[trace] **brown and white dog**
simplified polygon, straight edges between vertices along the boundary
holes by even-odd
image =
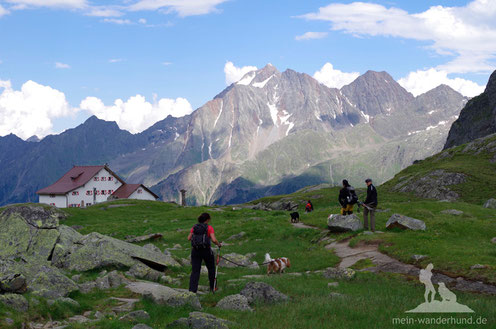
[[[291,267],[291,264],[289,259],[285,257],[278,258],[274,259],[272,259],[269,253],[266,253],[265,258],[265,263],[267,263],[267,274],[274,273],[283,273],[285,269]]]

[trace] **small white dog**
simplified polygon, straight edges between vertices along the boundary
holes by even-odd
[[[285,268],[290,267],[291,267],[291,264],[289,259],[285,257],[278,258],[274,259],[272,259],[269,253],[266,253],[265,258],[265,263],[267,263],[267,274],[274,273],[283,273]]]

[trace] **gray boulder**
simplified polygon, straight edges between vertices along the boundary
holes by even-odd
[[[36,262],[32,258],[29,262],[21,261],[18,262],[10,260],[0,260],[0,277],[21,275],[25,278],[27,290],[33,294],[52,299],[67,296],[69,293],[78,289],[77,285],[49,263],[42,260]]]
[[[484,208],[487,208],[496,209],[496,199],[492,198],[488,200],[487,200],[484,205]]]
[[[161,252],[161,251],[158,247],[151,243],[149,243],[143,246],[143,248],[144,248],[151,251],[156,252]]]
[[[496,244],[496,237],[493,237],[491,240],[492,243]]]
[[[12,294],[8,293],[6,294],[0,295],[0,303],[4,304],[4,305],[13,309],[19,312],[24,312],[28,311],[29,306],[28,302],[24,296],[17,294]]]
[[[335,279],[350,280],[354,278],[356,274],[356,273],[353,269],[349,268],[339,268],[329,267],[331,268],[327,268],[323,273],[323,276],[328,279]]]
[[[331,232],[344,232],[355,231],[363,229],[363,224],[361,220],[354,214],[350,215],[346,215],[332,214],[328,218],[328,227]]]
[[[259,269],[258,263],[251,261],[249,255],[243,255],[235,253],[231,253],[223,256],[225,259],[221,259],[218,266],[223,267],[231,268],[240,267],[237,265],[233,263],[235,263],[255,269]],[[229,262],[225,260],[226,259],[230,260],[232,262]]]
[[[231,236],[226,240],[237,240],[241,238],[246,235],[246,232],[241,232],[239,233]]]
[[[68,253],[62,256],[61,267],[71,270],[83,271],[110,266],[119,267],[131,267],[139,261],[143,261],[157,269],[163,270],[171,266],[179,266],[179,264],[171,257],[159,252],[149,250],[139,246],[94,232],[83,237],[69,249]]]
[[[226,296],[217,303],[216,307],[217,307],[221,309],[231,310],[246,311],[253,311],[249,304],[247,297],[244,296],[240,294]]]
[[[150,316],[146,311],[142,310],[138,310],[126,314],[123,316],[119,318],[119,320],[124,321],[132,321],[145,320],[150,319]]]
[[[0,292],[17,293],[22,293],[26,292],[27,288],[27,284],[26,279],[23,274],[17,273],[12,273],[4,276],[0,278]]]
[[[188,318],[181,318],[173,322],[166,327],[169,328],[185,328],[183,327],[194,329],[229,329],[229,326],[233,324],[232,322],[222,319],[218,318],[213,315],[207,313],[197,312],[191,312]]]
[[[132,277],[144,279],[151,281],[158,281],[163,274],[163,272],[158,271],[151,268],[141,263],[135,263],[126,273],[126,274]]]
[[[281,293],[268,284],[261,282],[248,282],[240,293],[241,295],[245,296],[250,304],[257,303],[255,302],[270,303],[285,302],[289,300],[287,296]]]
[[[416,230],[423,230],[423,232],[426,228],[425,222],[421,220],[416,219],[398,214],[393,214],[387,222],[385,227],[389,229],[396,228]]]
[[[134,326],[133,325],[132,329],[152,329],[154,328],[147,326],[149,325],[142,324],[138,324]]]
[[[171,288],[157,283],[147,282],[131,282],[126,287],[131,291],[151,299],[153,301],[158,304],[168,305],[174,307],[179,307],[185,305],[189,305],[195,309],[199,310],[201,309],[201,305],[196,294],[186,291]]]

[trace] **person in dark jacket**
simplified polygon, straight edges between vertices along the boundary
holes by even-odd
[[[341,215],[349,215],[353,214],[353,208],[354,204],[350,203],[352,190],[354,193],[354,188],[350,185],[346,179],[342,181],[343,187],[340,191],[339,195],[338,200],[342,208],[341,209]]]
[[[215,258],[210,246],[210,242],[212,242],[221,248],[222,245],[216,238],[213,227],[209,225],[211,218],[208,213],[202,213],[198,218],[198,223],[193,226],[188,236],[188,240],[192,242],[191,262],[192,268],[192,272],[190,278],[189,291],[196,293],[197,292],[201,269],[202,260],[204,261],[208,270],[208,274],[210,286],[210,290],[214,291],[215,271]],[[194,235],[199,233],[206,234],[205,244],[201,246],[193,246]]]
[[[364,210],[363,214],[364,218],[364,229],[369,230],[368,219],[370,213],[370,228],[372,232],[375,232],[375,213],[378,202],[377,191],[375,187],[372,183],[372,179],[368,178],[365,182],[367,186],[367,196],[364,202]]]

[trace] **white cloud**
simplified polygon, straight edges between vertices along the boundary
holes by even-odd
[[[86,9],[86,11],[85,15],[89,16],[102,17],[119,17],[125,14],[121,11],[125,8],[122,7],[114,6],[91,6]]]
[[[228,61],[225,65],[224,69],[225,77],[226,84],[229,85],[240,80],[246,73],[257,70],[257,67],[253,66],[236,67],[232,62]]]
[[[184,16],[202,15],[218,11],[217,6],[229,0],[180,0],[182,1],[174,0],[140,0],[128,7],[130,11],[152,10],[162,10],[168,13],[173,12],[177,12],[179,16],[186,17]]]
[[[124,60],[121,58],[115,58],[113,59],[109,59],[109,61],[107,62],[112,63],[116,63],[121,62]]]
[[[172,65],[172,62],[168,62],[166,61],[161,63],[163,64],[161,65],[167,66]]]
[[[326,32],[307,32],[302,35],[297,36],[296,35],[295,40],[299,41],[304,40],[316,39],[320,39],[324,38],[329,34]]]
[[[88,6],[87,0],[6,0],[6,2],[16,5],[18,7],[15,9],[19,9],[27,7],[50,7],[63,8],[80,9],[84,8]]]
[[[127,19],[122,19],[110,18],[106,18],[102,20],[102,21],[106,23],[111,23],[119,25],[130,25],[134,24],[131,20]]]
[[[8,13],[10,12],[1,5],[0,6],[0,17],[4,15],[10,14]]]
[[[80,103],[80,108],[88,111],[95,115],[99,118],[104,120],[115,121],[121,129],[125,129],[133,133],[137,133],[146,129],[158,121],[163,119],[169,115],[176,117],[180,117],[191,113],[193,110],[189,102],[185,98],[169,99],[163,98],[153,103],[147,102],[144,96],[137,95],[129,98],[126,102],[120,99],[115,100],[114,104],[107,106],[98,98],[94,97],[87,97]]]
[[[56,62],[55,64],[55,68],[60,69],[69,69],[70,67],[70,65],[68,64],[63,63],[59,62]]]
[[[48,86],[42,85],[32,81],[28,81],[22,85],[21,90],[14,90],[11,85],[10,81],[0,81],[0,88],[4,90],[0,94],[0,137],[12,133],[24,139],[34,136],[43,137],[52,133],[52,119],[61,117],[65,117],[75,113],[78,109],[71,109],[63,93]]]
[[[448,85],[449,86],[463,95],[470,97],[476,96],[483,92],[485,87],[478,84],[472,81],[460,78],[449,79],[448,72],[431,68],[427,70],[419,70],[415,72],[411,72],[405,77],[398,80],[398,83],[415,96],[422,94],[442,84]]]
[[[318,12],[306,14],[300,17],[312,20],[322,20],[331,22],[331,30],[340,30],[358,36],[390,36],[431,42],[431,48],[441,55],[455,57],[447,63],[437,67],[450,73],[482,72],[491,71],[496,66],[494,60],[496,53],[496,1],[490,0],[475,0],[462,7],[452,7],[434,6],[423,12],[411,14],[404,10],[393,7],[389,8],[376,4],[360,2],[355,2],[347,4],[335,3],[319,8]]]
[[[147,20],[143,18],[140,18],[138,21],[138,23],[143,24],[147,24]]]
[[[315,72],[313,76],[316,80],[330,88],[339,88],[350,83],[356,79],[360,74],[357,72],[346,73],[334,68],[331,63],[326,63],[320,70]]]

